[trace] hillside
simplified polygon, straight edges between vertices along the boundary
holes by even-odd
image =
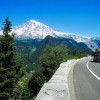
[[[67,48],[65,49],[69,51],[69,53],[71,53],[78,50],[85,49],[88,54],[91,54],[92,53],[91,49],[88,48],[86,44],[79,42],[81,43],[78,43],[72,39],[60,39],[52,37],[48,35],[48,36],[41,40],[35,39],[20,40],[16,40],[16,46],[18,47],[18,51],[22,54],[25,61],[25,64],[31,67],[32,69],[34,65],[35,66],[37,66],[35,67],[39,66],[39,60],[38,60],[40,55],[41,55],[42,50],[46,47],[44,46],[48,46],[47,45],[55,47],[56,46],[61,46]]]

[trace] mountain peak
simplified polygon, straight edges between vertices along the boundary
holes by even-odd
[[[42,24],[42,23],[35,20],[30,20],[28,21],[27,22],[27,23],[39,25]]]
[[[31,23],[37,22],[39,21],[34,20],[30,20],[26,22],[33,22]]]
[[[24,39],[33,38],[34,39],[35,38],[39,38],[43,39],[44,38],[48,35],[53,36],[54,38],[54,34],[51,33],[55,33],[55,30],[54,30],[50,27],[42,23],[35,20],[30,20],[25,23],[19,26],[15,27],[12,29],[12,33],[16,33],[16,37],[19,38],[26,38]]]

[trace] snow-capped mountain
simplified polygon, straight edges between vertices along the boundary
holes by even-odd
[[[19,26],[17,26],[13,28],[12,27],[12,32],[9,34],[15,33],[17,38],[29,39],[33,38],[31,39],[35,39],[38,38],[43,39],[47,36],[49,35],[53,37],[60,38],[69,38],[74,40],[78,42],[82,42],[86,44],[89,48],[93,49],[97,47],[98,46],[96,42],[93,41],[97,39],[96,38],[81,36],[70,33],[66,33],[57,31],[48,26],[44,24],[34,20],[31,20]],[[100,42],[100,39],[98,39],[99,40]]]

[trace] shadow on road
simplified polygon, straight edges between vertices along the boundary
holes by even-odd
[[[95,63],[100,63],[100,61],[91,61],[93,60],[89,61]]]

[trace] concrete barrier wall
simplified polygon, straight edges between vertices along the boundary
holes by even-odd
[[[74,64],[78,61],[74,59],[75,60],[69,60],[66,62],[62,62],[64,63],[60,64],[60,66],[52,77],[48,82],[49,83],[45,83],[41,89],[35,100],[70,100],[69,88],[68,87],[68,82],[67,77],[68,79],[68,74],[70,70],[71,67],[75,65]]]

